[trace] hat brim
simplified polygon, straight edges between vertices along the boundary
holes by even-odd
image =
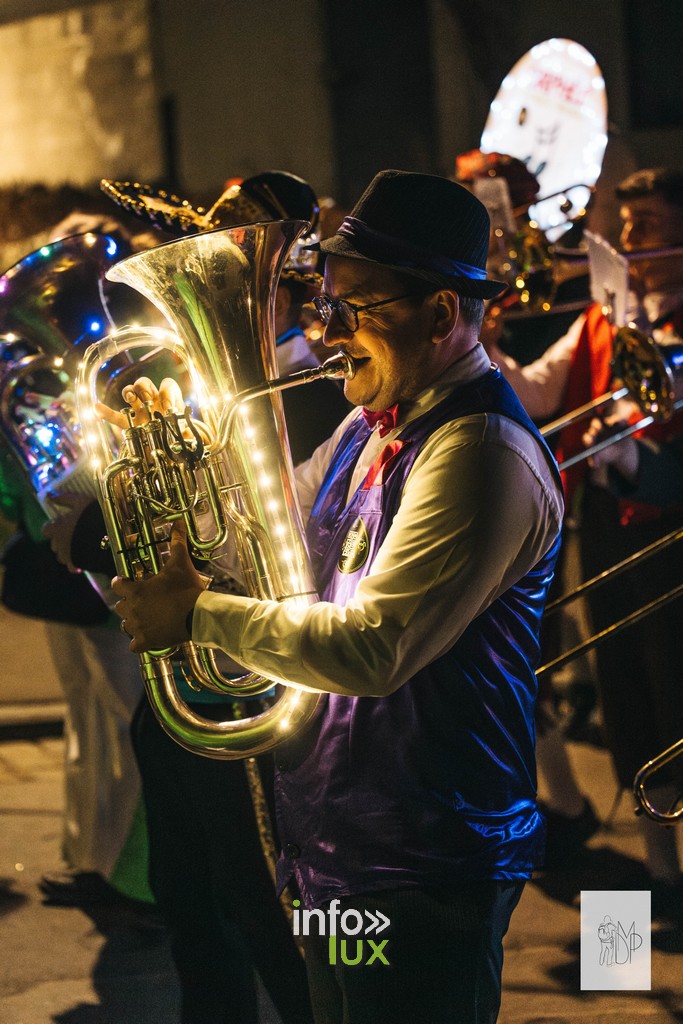
[[[331,255],[373,263],[436,285],[436,287],[450,288],[464,296],[485,299],[490,299],[502,294],[508,287],[508,283],[492,280],[478,280],[452,275],[440,274],[434,271],[413,266],[407,266],[378,259],[363,253],[347,237],[337,234],[320,243],[307,247],[321,252],[325,255]]]
[[[128,213],[165,232],[174,236],[191,235],[208,228],[202,210],[194,207],[188,201],[166,191],[133,182],[102,179],[100,185],[102,192]]]
[[[314,271],[308,271],[298,268],[285,266],[280,275],[279,281],[290,281],[312,287],[318,289],[322,286],[322,276],[318,273]]]

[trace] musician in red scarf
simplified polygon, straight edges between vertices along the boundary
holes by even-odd
[[[581,521],[581,555],[585,576],[592,576],[681,525],[683,517],[683,414],[677,413],[665,424],[610,446],[578,466],[567,481],[567,507],[577,510]],[[604,730],[620,786],[630,790],[636,770],[680,737],[683,732],[683,694],[680,687],[678,626],[681,602],[676,600],[596,649]],[[626,253],[643,252],[643,258],[631,262],[631,284],[639,311],[634,323],[662,347],[683,344],[683,255],[647,256],[647,252],[683,246],[683,171],[662,168],[639,171],[625,179],[616,190],[623,226],[620,242]],[[573,409],[609,389],[612,328],[597,306],[592,306],[578,319],[569,332],[536,361],[523,368],[499,350],[489,349],[533,418],[546,418],[558,411]],[[589,604],[595,630],[603,628],[681,582],[675,546],[597,591]],[[645,819],[641,819],[654,912],[680,913],[682,881],[675,834]],[[641,416],[634,403],[623,401],[600,418],[571,430],[560,438],[560,448],[568,454],[582,444],[589,446],[607,430]],[[674,767],[658,776],[661,792],[651,791],[653,800],[663,807],[676,796]]]

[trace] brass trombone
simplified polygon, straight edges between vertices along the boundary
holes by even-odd
[[[559,668],[591,650],[606,639],[613,637],[629,626],[640,621],[658,609],[683,596],[683,587],[682,583],[585,640],[540,667],[536,673],[537,677]],[[606,581],[634,568],[640,563],[683,539],[683,526],[671,532],[627,558],[605,570],[547,605],[545,614],[550,615],[577,599],[596,589]],[[683,737],[680,740],[648,762],[637,772],[633,784],[633,793],[637,801],[636,814],[644,813],[653,820],[666,825],[683,819],[683,808],[662,811],[655,808],[647,796],[645,786],[652,775],[678,757],[683,755]]]
[[[587,252],[581,249],[562,248],[561,242],[544,245],[538,236],[543,233],[537,228],[520,228],[518,246],[534,251],[536,255],[527,267],[520,272],[504,251],[498,253],[499,265],[491,269],[498,277],[509,282],[511,295],[518,295],[519,303],[504,309],[505,321],[522,321],[550,313],[581,312],[589,300],[585,297],[557,302],[557,294],[560,286],[570,280],[584,275],[589,271],[590,261]],[[617,254],[629,265],[664,259],[683,258],[683,246],[673,246],[654,250],[634,250]],[[530,288],[532,279],[535,286],[535,293],[532,298]],[[499,247],[503,244],[501,234],[496,241]],[[522,207],[512,211],[516,215]]]
[[[545,611],[546,616],[554,613],[563,607],[595,590],[602,584],[627,571],[631,570],[639,564],[683,538],[683,526],[673,531],[634,554],[603,571],[547,605]],[[675,600],[683,594],[683,583],[631,613],[627,616],[543,665],[536,672],[537,676],[556,670],[592,649],[606,639],[613,637],[628,626],[636,623],[658,609]]]
[[[637,801],[636,814],[644,813],[654,821],[664,824],[671,824],[683,819],[683,804],[675,811],[675,803],[680,802],[680,796],[668,811],[658,810],[650,801],[647,795],[645,787],[651,775],[671,762],[677,757],[683,755],[683,737],[681,739],[648,762],[637,772],[633,784],[633,793]]]
[[[566,469],[655,422],[667,422],[683,405],[683,342],[657,346],[653,339],[626,325],[616,332],[614,358],[615,374],[624,384],[612,392],[607,393],[547,425],[541,432],[545,437],[552,436],[611,401],[628,396],[638,405],[643,415],[639,420],[563,461],[559,468]],[[559,668],[683,595],[682,583],[545,664],[537,670],[537,676]],[[679,541],[683,538],[683,528],[678,528],[548,604],[545,615],[551,614],[575,600],[593,591],[608,580],[634,568],[642,562]],[[650,761],[637,772],[633,784],[633,792],[637,802],[636,813],[644,813],[653,820],[666,825],[683,819],[683,805],[679,809],[659,810],[653,805],[646,794],[646,783],[655,772],[683,754],[683,738]]]
[[[558,468],[565,470],[655,422],[667,422],[683,405],[683,341],[660,346],[649,336],[633,327],[627,325],[619,328],[615,335],[613,364],[615,377],[623,382],[621,387],[606,393],[546,425],[540,432],[547,439],[610,402],[629,396],[644,414],[640,419],[564,460]]]

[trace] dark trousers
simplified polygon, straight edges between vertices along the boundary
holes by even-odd
[[[185,751],[160,728],[145,698],[138,709],[133,724],[133,741],[140,769],[147,816],[150,854],[150,886],[170,930],[172,953],[182,989],[182,1024],[256,1024],[258,1019],[254,967],[258,973],[285,1024],[309,1024],[312,1020],[303,960],[297,950],[289,923],[277,898],[262,852],[243,762],[214,760]],[[258,759],[264,777],[272,771],[269,757]],[[266,791],[271,787],[267,777],[263,778]]]
[[[305,938],[306,964],[316,1024],[495,1024],[501,1002],[502,944],[512,913],[521,896],[525,882],[472,882],[437,893],[420,890],[392,891],[341,899],[340,914],[352,908],[369,920],[364,911],[383,913],[392,923],[378,935],[369,933],[377,947],[384,938],[388,940],[378,956],[366,939],[362,949],[357,944],[358,936],[346,938],[346,960],[355,959],[361,950],[361,963],[350,965],[343,963],[340,925],[333,954],[336,964],[330,964],[330,938],[312,935]]]

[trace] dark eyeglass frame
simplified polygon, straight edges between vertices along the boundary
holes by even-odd
[[[352,303],[345,299],[332,299],[325,295],[316,296],[313,300],[313,304],[323,323],[327,325],[330,321],[333,312],[336,312],[344,328],[351,333],[355,333],[359,327],[358,313],[380,307],[416,295],[416,291],[403,294],[361,306]]]

